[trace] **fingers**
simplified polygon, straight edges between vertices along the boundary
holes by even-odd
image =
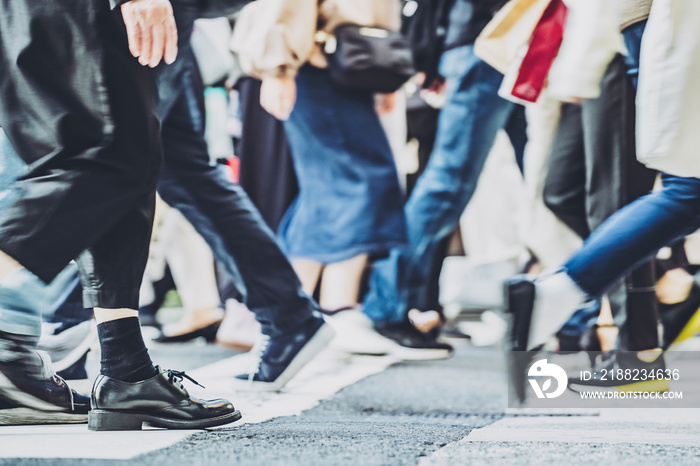
[[[284,120],[288,119],[294,107],[296,99],[296,86],[293,78],[265,78],[261,87],[260,102],[261,106],[269,113],[279,120]]]
[[[164,53],[165,41],[165,29],[162,24],[158,25],[154,25],[151,30],[152,35],[151,36],[152,40],[150,56],[146,64],[152,68],[158,65],[163,57]]]
[[[171,5],[168,0],[132,0],[122,5],[122,13],[127,31],[130,52],[133,56],[138,58],[139,63],[144,66],[156,67],[162,59],[169,64],[174,62],[177,56],[177,31]]]
[[[142,33],[140,25],[136,20],[131,9],[122,8],[122,13],[126,28],[130,52],[134,57],[138,57],[141,55],[142,47]]]
[[[168,64],[172,64],[175,60],[177,56],[178,50],[177,43],[178,37],[176,25],[174,18],[170,20],[166,22],[166,33],[165,44],[164,61]]]
[[[152,52],[153,36],[153,29],[149,24],[145,24],[143,29],[142,29],[141,54],[138,58],[139,58],[139,63],[144,66],[149,65]]]

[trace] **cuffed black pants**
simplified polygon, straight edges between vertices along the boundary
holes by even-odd
[[[14,0],[0,2],[0,123],[20,156],[30,167],[30,172],[15,184],[20,196],[0,213],[0,249],[46,282],[51,281],[72,259],[76,259],[80,268],[86,307],[137,309],[139,287],[146,261],[153,216],[155,187],[159,173],[161,153],[157,119],[155,115],[156,93],[153,71],[140,65],[129,53],[120,13],[110,12],[108,1],[88,0]]]

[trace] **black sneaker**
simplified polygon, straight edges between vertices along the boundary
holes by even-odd
[[[48,354],[35,350],[36,338],[0,332],[0,398],[12,405],[43,411],[86,415],[90,408],[89,398],[81,395],[72,390],[61,377],[57,376],[51,365]]]
[[[668,349],[671,345],[679,343],[692,337],[700,331],[700,287],[696,284],[694,284],[687,299],[679,303],[670,305],[659,304],[659,314],[660,320],[663,326],[663,350]]]
[[[402,322],[402,323],[379,327],[374,328],[379,334],[391,340],[398,345],[391,353],[393,355],[405,360],[428,360],[445,359],[451,356],[454,349],[450,344],[439,341],[433,332],[425,334],[416,329],[410,322]]]
[[[616,390],[620,392],[638,391],[643,392],[661,392],[669,390],[669,380],[663,377],[666,373],[666,368],[663,353],[659,352],[658,356],[652,361],[648,362],[641,360],[636,352],[610,351],[598,355],[597,362],[589,372],[585,371],[583,376],[580,372],[569,377],[568,388],[575,392],[590,391],[603,391]],[[649,378],[647,374],[653,374],[653,377]],[[658,377],[660,373],[662,377]]]
[[[261,340],[251,351],[256,361],[248,373],[235,376],[236,388],[247,390],[272,391],[278,391],[329,343],[336,334],[320,315],[315,315],[296,330],[275,338],[264,335]]]

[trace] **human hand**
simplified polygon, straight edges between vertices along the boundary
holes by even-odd
[[[268,77],[263,79],[260,96],[260,104],[265,110],[279,120],[284,120],[288,119],[294,107],[296,99],[296,84],[295,77],[285,76],[283,77]]]
[[[173,63],[177,56],[177,31],[170,0],[132,0],[121,5],[121,12],[126,28],[130,52],[133,56],[138,58],[140,65],[154,67],[163,60],[168,64]]]

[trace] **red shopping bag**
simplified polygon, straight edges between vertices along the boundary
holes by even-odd
[[[562,0],[552,0],[535,28],[526,53],[521,63],[511,94],[517,98],[529,102],[536,102],[545,85],[548,74],[561,46],[568,10]]]

